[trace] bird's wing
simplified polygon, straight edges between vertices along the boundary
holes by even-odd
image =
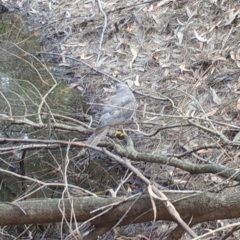
[[[114,96],[111,100],[109,104],[104,107],[101,117],[99,121],[98,127],[96,128],[96,132],[99,131],[108,126],[113,126],[121,124],[131,118],[137,107],[137,103],[134,97],[128,94],[122,93]]]
[[[102,114],[104,114],[108,112],[110,113],[120,109],[127,105],[128,103],[132,102],[133,98],[127,94],[128,95],[122,94],[117,94],[110,99],[109,103],[107,103],[103,109]]]

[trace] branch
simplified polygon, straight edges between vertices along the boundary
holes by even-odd
[[[22,118],[12,117],[9,116],[4,114],[0,114],[0,119],[2,119],[14,124],[23,124],[28,125],[33,127],[43,129],[41,128],[46,128],[50,125],[49,124],[39,123],[37,123],[26,118]],[[54,122],[55,123],[51,123],[51,127],[55,128],[56,129],[60,129],[73,131],[77,131],[84,134],[90,134],[92,131],[81,126],[79,126],[79,124],[76,126],[64,124],[62,124]]]
[[[112,210],[100,216],[92,221],[96,227],[106,227],[113,226],[119,221],[129,208],[130,205],[131,207],[126,217],[120,222],[121,226],[134,223],[138,223],[152,221],[153,215],[152,205],[149,196],[141,196],[134,205],[131,204],[135,201],[135,197],[124,201],[122,197],[114,198],[91,197],[73,198],[71,203],[68,199],[54,199],[36,200],[22,201],[15,203],[1,203],[0,206],[0,226],[10,225],[35,224],[60,222],[62,219],[62,215],[59,209],[64,203],[66,219],[70,219],[73,208],[78,222],[84,222],[103,211],[104,206],[120,202],[120,204],[116,205]],[[238,192],[224,195],[212,193],[199,193],[195,194],[185,193],[173,193],[169,192],[165,193],[167,197],[172,203],[181,216],[185,218],[196,218],[200,216],[199,221],[194,224],[205,221],[212,221],[218,219],[231,219],[240,217],[240,207],[239,203],[240,193]],[[175,221],[169,213],[167,209],[163,205],[161,201],[156,200],[157,214],[157,220],[162,220]],[[99,209],[97,212],[89,213],[94,209]]]
[[[99,50],[97,60],[97,64],[98,62],[99,61],[102,49],[102,44],[104,36],[107,26],[107,16],[102,7],[101,0],[98,0],[98,2],[99,8],[104,17],[104,23],[102,31],[101,38],[99,44]]]
[[[178,213],[173,205],[169,200],[164,193],[160,191],[158,187],[153,184],[136,168],[131,164],[130,160],[126,159],[122,160],[123,159],[119,157],[106,150],[104,150],[104,154],[105,153],[110,157],[125,165],[132,171],[148,185],[149,192],[153,206],[154,212],[154,216],[153,220],[156,221],[156,217],[157,213],[156,209],[155,202],[153,199],[153,197],[160,200],[173,218],[177,223],[188,232],[191,237],[197,237],[197,236],[189,226],[184,222],[180,216],[180,214]]]
[[[170,157],[162,155],[156,155],[149,153],[141,153],[136,150],[130,137],[126,137],[127,147],[123,147],[117,144],[114,145],[114,148],[117,153],[121,156],[125,156],[134,161],[142,161],[167,165],[179,168],[192,174],[214,173],[225,178],[229,178],[236,181],[240,181],[240,172],[238,169],[234,168],[229,168],[225,166],[218,164],[213,164],[215,163],[201,165],[192,163],[189,161],[184,160],[180,160],[174,157]]]

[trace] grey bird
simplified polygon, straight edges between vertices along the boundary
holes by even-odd
[[[118,83],[116,86],[116,95],[112,96],[110,100],[105,106],[102,111],[102,112],[98,125],[95,130],[93,134],[89,137],[86,143],[95,146],[105,137],[110,127],[113,127],[117,125],[121,125],[122,124],[128,120],[130,120],[134,114],[138,106],[137,102],[133,94],[127,85],[123,83]]]

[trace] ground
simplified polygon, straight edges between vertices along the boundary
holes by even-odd
[[[89,114],[89,109],[93,109],[97,113],[101,110],[106,98],[113,93],[117,80],[127,83],[134,93],[139,105],[134,122],[127,126],[128,133],[132,138],[136,148],[141,152],[179,156],[190,149],[205,146],[192,154],[182,155],[182,158],[188,157],[189,161],[198,162],[214,162],[234,166],[239,164],[238,152],[229,148],[226,155],[221,145],[217,145],[220,138],[214,137],[207,132],[200,125],[215,132],[224,134],[228,139],[238,141],[240,100],[239,96],[240,82],[240,56],[239,39],[240,13],[238,1],[215,0],[201,1],[193,0],[169,1],[113,1],[109,0],[85,1],[51,1],[43,0],[30,2],[20,1],[3,1],[8,6],[17,6],[22,15],[28,16],[29,30],[38,34],[44,49],[40,54],[53,66],[52,70],[57,78],[77,88],[86,101],[91,104],[91,108],[83,110],[85,114]],[[172,167],[155,164],[146,164],[144,168],[144,173],[165,186],[175,189],[205,190],[210,189],[218,192],[220,178],[210,174],[206,176],[190,176],[183,171]],[[188,122],[189,119],[194,121],[197,126]]]

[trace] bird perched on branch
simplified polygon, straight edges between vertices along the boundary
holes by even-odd
[[[103,109],[98,125],[95,130],[93,134],[92,134],[85,143],[90,144],[96,146],[106,135],[110,127],[123,124],[123,123],[132,118],[138,106],[137,102],[133,94],[127,85],[123,83],[118,83],[116,86],[116,95],[112,96],[110,100],[105,106]]]

